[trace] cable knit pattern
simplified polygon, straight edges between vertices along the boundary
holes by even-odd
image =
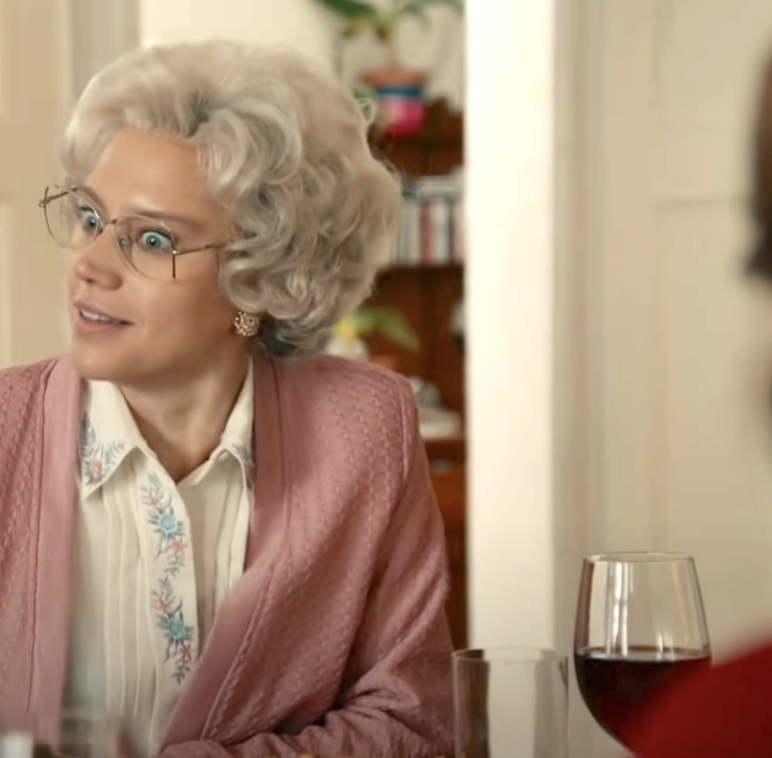
[[[41,390],[50,371],[50,364],[42,364],[0,373],[0,497],[0,641],[0,678],[4,721],[13,725],[24,725],[27,721],[32,684],[32,631],[34,627],[36,555],[35,549],[40,507],[39,499],[29,494],[39,492],[42,455],[43,395]],[[24,639],[30,640],[19,648],[13,643]]]
[[[169,726],[162,758],[294,756],[305,753],[328,758],[340,756],[427,758],[452,751],[451,649],[444,613],[447,579],[442,522],[432,493],[411,391],[407,382],[391,373],[327,357],[285,364],[258,357],[255,372],[255,430],[257,461],[255,496],[244,577],[222,603],[204,653]],[[33,657],[27,640],[40,623],[30,599],[41,569],[34,560],[40,494],[41,436],[52,425],[43,416],[43,395],[61,391],[47,380],[51,364],[0,373],[0,516],[3,538],[0,619],[0,719],[19,716],[18,686],[29,688],[37,667],[50,665],[66,654],[66,636]],[[69,391],[60,401],[46,403],[52,414],[78,414],[79,392]],[[47,605],[36,604],[39,616],[62,600],[51,596]],[[59,557],[56,569],[69,576],[69,566]],[[62,682],[55,679],[50,685],[60,693]],[[60,488],[73,488],[74,474]],[[63,449],[77,441],[62,439]]]

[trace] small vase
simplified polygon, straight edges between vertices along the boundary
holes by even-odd
[[[379,116],[387,136],[392,138],[409,137],[419,133],[425,124],[426,113],[424,91],[426,78],[423,73],[399,68],[386,68],[366,72],[361,76],[363,83],[375,90],[379,103]]]

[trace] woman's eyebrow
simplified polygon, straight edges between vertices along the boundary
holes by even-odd
[[[191,216],[165,211],[159,211],[141,206],[135,205],[129,207],[126,212],[130,215],[139,215],[157,220],[183,224],[187,226],[192,230],[199,231],[204,229],[204,225],[197,219]],[[87,186],[83,185],[78,187],[77,189],[87,195],[102,211],[106,212],[106,206],[96,191]]]
[[[192,231],[199,231],[205,228],[204,224],[196,218],[182,214],[178,214],[171,212],[154,210],[140,206],[130,206],[127,210],[128,215],[138,215],[149,218],[156,219],[163,222],[169,222],[181,224],[188,226]]]

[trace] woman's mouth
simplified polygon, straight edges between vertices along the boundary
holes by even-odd
[[[85,320],[94,323],[99,323],[117,325],[126,325],[129,323],[124,321],[110,317],[101,313],[84,309],[78,309],[79,315]]]
[[[80,305],[75,306],[76,318],[75,326],[78,331],[86,333],[96,333],[113,331],[116,329],[121,329],[130,325],[130,323],[100,311],[92,306]]]

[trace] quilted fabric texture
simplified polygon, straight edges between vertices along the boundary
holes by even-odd
[[[386,372],[326,357],[288,364],[259,357],[255,369],[255,436],[257,460],[255,499],[244,577],[224,601],[197,669],[171,723],[162,755],[166,758],[297,755],[426,758],[450,752],[452,737],[451,647],[444,612],[447,578],[442,522],[433,497],[410,388],[404,380]],[[42,476],[47,492],[52,491],[40,462],[41,436],[57,436],[56,414],[69,418],[78,413],[80,393],[73,390],[52,403],[55,380],[45,381],[51,365],[0,373],[0,517],[2,524],[0,611],[0,722],[18,718],[20,708],[35,710],[37,704],[16,698],[40,670],[67,655],[66,633],[33,656],[30,639],[38,616],[58,602],[35,584],[42,567],[35,561]],[[74,509],[74,473],[59,484]],[[38,562],[69,576],[65,558],[52,567],[43,553]],[[75,439],[61,439],[63,449],[77,444]],[[41,519],[49,516],[43,501]]]

